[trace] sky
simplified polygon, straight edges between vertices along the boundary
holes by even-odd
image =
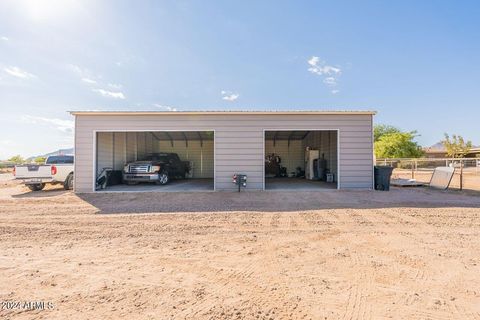
[[[480,5],[477,1],[228,1],[20,0],[1,0],[0,5],[0,160],[18,154],[27,157],[73,146],[73,119],[68,110],[151,110],[166,111],[199,110],[376,110],[375,123],[394,125],[404,130],[418,130],[418,143],[426,147],[442,140],[444,132],[459,134],[480,145]]]

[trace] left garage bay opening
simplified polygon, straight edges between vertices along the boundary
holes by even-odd
[[[116,131],[103,132],[97,131],[95,137],[95,191],[125,192],[141,192],[148,191],[171,192],[178,191],[182,192],[214,190],[214,152],[215,136],[214,131],[142,131],[128,132]]]

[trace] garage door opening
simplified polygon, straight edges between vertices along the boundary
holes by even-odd
[[[151,191],[166,192],[182,191],[182,192],[214,190],[214,131],[164,131],[120,132],[96,132],[96,150],[95,165],[96,177],[94,182],[96,191],[139,192]]]
[[[286,130],[276,130],[274,131],[265,131],[264,137],[265,141],[265,164],[264,168],[265,186],[265,190],[306,190],[337,189],[338,185],[338,130],[307,130],[288,131]]]

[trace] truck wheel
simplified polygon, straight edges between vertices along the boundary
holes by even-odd
[[[168,174],[164,172],[165,173],[160,173],[159,175],[159,179],[156,183],[160,185],[164,185],[168,183],[169,182],[169,178]]]
[[[69,190],[73,189],[73,177],[74,179],[73,173],[70,173],[67,177],[63,185],[65,190]]]
[[[26,186],[32,191],[39,191],[41,190],[45,187],[45,183],[42,183],[38,184],[30,184]]]

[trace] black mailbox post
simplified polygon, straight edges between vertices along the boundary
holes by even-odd
[[[238,185],[238,192],[242,191],[241,190],[241,187],[246,187],[247,185],[247,175],[243,174],[235,174],[234,173],[232,182],[237,185]]]

